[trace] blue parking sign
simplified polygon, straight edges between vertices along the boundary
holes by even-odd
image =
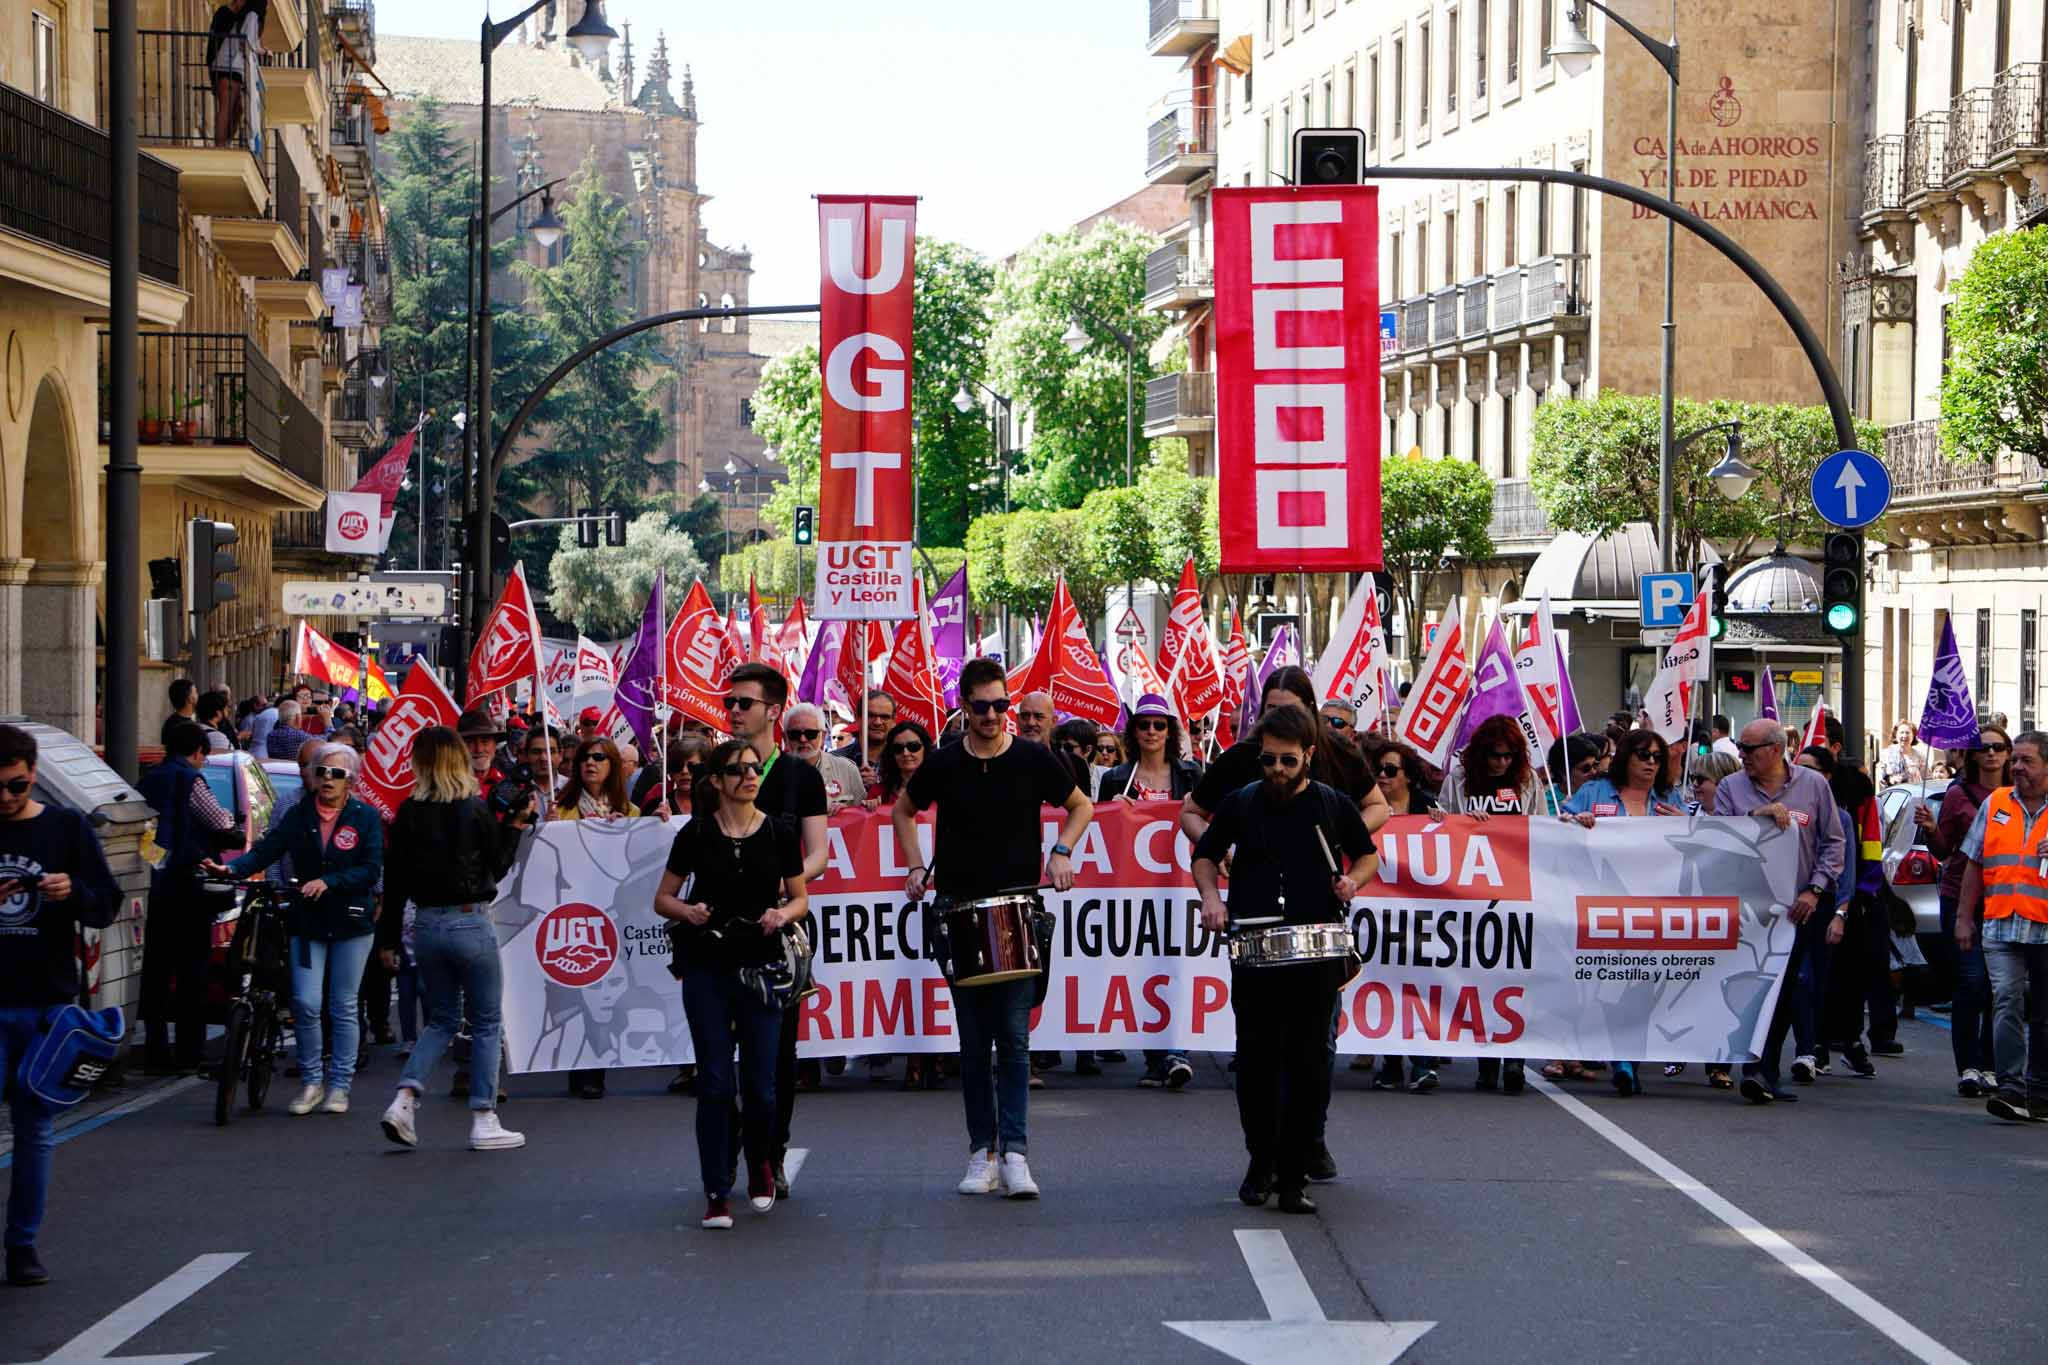
[[[1645,573],[1639,580],[1640,623],[1643,629],[1668,629],[1680,626],[1696,595],[1694,575],[1689,572]]]

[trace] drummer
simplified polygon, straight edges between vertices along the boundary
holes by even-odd
[[[1290,706],[1268,708],[1254,732],[1263,778],[1224,797],[1194,851],[1193,876],[1202,900],[1202,924],[1213,933],[1256,918],[1298,924],[1342,923],[1359,886],[1377,869],[1377,853],[1355,802],[1309,775],[1318,731],[1314,712]],[[1326,1060],[1330,1021],[1346,971],[1337,961],[1329,965],[1233,966],[1231,996],[1237,1035],[1237,1098],[1250,1163],[1238,1195],[1243,1203],[1257,1208],[1277,1189],[1281,1212],[1314,1213],[1317,1207],[1307,1193],[1308,1165],[1331,1086]],[[1218,891],[1220,866],[1231,858],[1231,895],[1227,908]]]
[[[1073,887],[1072,849],[1092,818],[1093,807],[1066,767],[1041,744],[1023,742],[1004,732],[1010,702],[1002,666],[980,657],[964,664],[958,686],[968,723],[963,740],[929,754],[895,801],[892,815],[898,850],[910,866],[905,885],[906,900],[918,903],[929,888],[940,892],[933,910],[1041,883],[1041,805],[1064,806],[1065,816],[1042,873],[1059,892]],[[958,1188],[963,1195],[1001,1192],[1010,1199],[1033,1199],[1040,1193],[1026,1162],[1029,1070],[1029,1017],[1038,983],[1029,978],[951,989],[958,1024],[962,1088],[972,1156]],[[922,865],[916,833],[917,813],[937,804],[932,867]]]

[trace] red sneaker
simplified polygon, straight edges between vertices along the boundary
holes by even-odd
[[[707,1229],[730,1229],[735,1225],[726,1197],[711,1197],[708,1202],[707,1210],[701,1221],[701,1226]]]
[[[759,1213],[766,1213],[772,1210],[776,1199],[773,1165],[766,1160],[752,1166],[749,1171],[749,1199],[754,1210]]]

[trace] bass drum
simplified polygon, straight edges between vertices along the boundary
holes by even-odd
[[[1044,914],[1035,891],[1020,890],[934,908],[944,941],[947,980],[956,987],[987,985],[1042,975],[1046,965],[1040,939],[1039,917]]]

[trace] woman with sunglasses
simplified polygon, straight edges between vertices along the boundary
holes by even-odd
[[[1591,830],[1601,818],[1672,817],[1684,815],[1680,797],[1663,782],[1671,751],[1667,742],[1651,730],[1629,730],[1622,735],[1606,773],[1583,786],[1564,802],[1562,817]],[[1640,1095],[1642,1088],[1635,1061],[1614,1061],[1611,1082],[1619,1096]]]
[[[297,801],[247,853],[226,865],[210,860],[205,865],[211,872],[239,879],[260,872],[287,856],[301,885],[287,917],[295,1039],[303,1084],[300,1095],[287,1107],[292,1115],[347,1112],[360,1039],[357,1000],[372,944],[375,893],[383,872],[383,821],[369,805],[348,792],[360,760],[347,746],[327,744],[317,751],[311,769],[313,799]],[[323,1012],[332,1037],[323,1039]],[[332,1055],[323,1060],[323,1041]]]
[[[690,1033],[700,1069],[695,1128],[707,1208],[700,1225],[711,1230],[733,1227],[729,1198],[737,1163],[732,1148],[731,1113],[738,1098],[750,1204],[759,1214],[771,1211],[776,1201],[774,1149],[776,1065],[783,1025],[783,1010],[760,999],[742,980],[739,969],[766,965],[780,957],[779,930],[808,913],[801,846],[795,825],[769,816],[756,805],[763,769],[760,753],[748,741],[730,740],[712,749],[695,802],[696,816],[677,833],[655,897],[654,911],[667,920]]]
[[[1093,752],[1093,765],[1106,771],[1126,761],[1125,740],[1114,731],[1106,728],[1098,731]]]
[[[2000,727],[1988,725],[1980,727],[1979,747],[1957,752],[1959,774],[1943,792],[1938,814],[1929,811],[1924,801],[1916,802],[1913,817],[1931,853],[1943,860],[1938,892],[1943,940],[1950,952],[1954,983],[1950,1022],[1958,1094],[1967,1098],[1984,1098],[1997,1089],[1992,1043],[1989,981],[1981,937],[1967,951],[1957,948],[1954,933],[1963,876],[1967,863],[1961,848],[1979,808],[1995,789],[2011,785],[2011,737]]]
[[[920,723],[910,720],[901,720],[888,731],[882,748],[879,772],[879,800],[883,806],[891,805],[915,772],[923,763],[933,747],[930,735]]]
[[[575,748],[573,775],[556,798],[554,818],[564,820],[594,819],[609,820],[635,817],[640,813],[628,798],[625,767],[617,748],[609,738],[599,736],[581,741]]]

